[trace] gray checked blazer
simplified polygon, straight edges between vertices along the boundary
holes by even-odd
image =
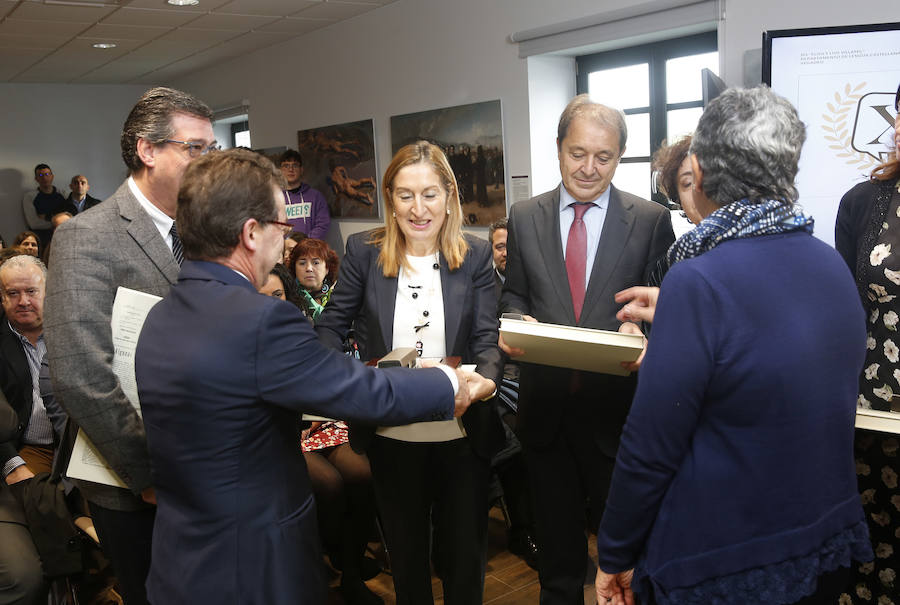
[[[90,502],[116,510],[136,510],[146,506],[139,497],[141,491],[151,485],[150,464],[144,427],[141,419],[127,399],[112,369],[113,349],[110,322],[112,307],[118,285],[160,296],[165,296],[178,277],[179,265],[149,216],[131,192],[126,180],[110,198],[61,225],[54,235],[50,258],[44,319],[44,330],[54,394],[74,423],[82,428],[109,464],[128,486],[127,490],[79,481],[82,492]]]

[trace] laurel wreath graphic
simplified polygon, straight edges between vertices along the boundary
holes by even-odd
[[[824,124],[820,127],[827,133],[824,138],[832,143],[827,147],[837,151],[836,156],[845,159],[847,165],[857,165],[861,171],[867,171],[875,166],[877,162],[872,156],[854,150],[851,145],[851,130],[847,125],[852,113],[851,111],[863,94],[858,92],[866,86],[866,82],[862,82],[853,89],[848,82],[844,87],[842,96],[839,92],[834,92],[834,103],[827,102],[828,113],[822,113],[822,118],[829,124]]]

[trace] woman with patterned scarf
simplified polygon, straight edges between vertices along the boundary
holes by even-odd
[[[886,411],[898,411],[900,388],[900,339],[897,335],[900,287],[900,184],[900,87],[895,96],[896,115],[892,149],[889,159],[874,170],[870,179],[855,186],[843,196],[838,212],[835,233],[836,247],[854,274],[867,319],[867,343],[866,358],[859,379],[858,407]],[[854,443],[859,487],[876,555],[874,563],[855,567],[841,603],[899,603],[897,586],[900,569],[900,550],[896,546],[900,531],[900,504],[898,435],[858,429]]]
[[[708,105],[692,139],[693,200],[704,220],[674,243],[666,255],[669,266],[659,291],[652,334],[642,363],[637,392],[623,433],[606,508],[597,537],[599,564],[596,585],[599,603],[631,603],[635,591],[646,604],[836,603],[853,560],[871,560],[872,551],[856,485],[852,449],[858,374],[865,352],[864,320],[856,289],[838,253],[811,235],[814,221],[793,204],[798,194],[793,184],[806,131],[793,106],[766,88],[728,90]]]

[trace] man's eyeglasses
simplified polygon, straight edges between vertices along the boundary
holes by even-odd
[[[43,171],[36,173],[36,176],[44,177],[48,176],[52,176],[53,173],[49,171]]]
[[[290,235],[293,230],[293,226],[289,223],[275,220],[267,220],[265,221],[259,221],[262,223],[272,224],[280,227],[283,233],[284,238],[286,238]]]
[[[302,166],[298,163],[294,162],[285,162],[280,165],[282,170],[299,170]]]
[[[190,157],[195,158],[199,157],[213,151],[221,150],[221,146],[215,143],[207,146],[202,143],[187,141],[181,141],[169,139],[166,139],[161,142],[166,143],[179,144],[186,148]]]

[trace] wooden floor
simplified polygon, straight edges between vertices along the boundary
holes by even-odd
[[[539,601],[539,585],[537,572],[528,567],[525,562],[506,550],[506,532],[503,518],[499,509],[495,507],[490,511],[487,562],[483,603],[487,605],[536,605]],[[367,583],[369,588],[384,599],[385,605],[396,605],[391,575],[382,573]],[[332,579],[327,605],[344,605],[344,601],[335,587],[339,584],[339,576],[335,573]],[[589,584],[585,586],[585,604],[590,605],[597,604],[593,586],[593,577],[596,571],[595,567],[587,573]],[[441,581],[433,575],[432,584],[435,604],[443,604]],[[592,559],[596,559],[596,541],[591,535],[589,549]],[[380,543],[371,545],[377,557],[381,556]]]

